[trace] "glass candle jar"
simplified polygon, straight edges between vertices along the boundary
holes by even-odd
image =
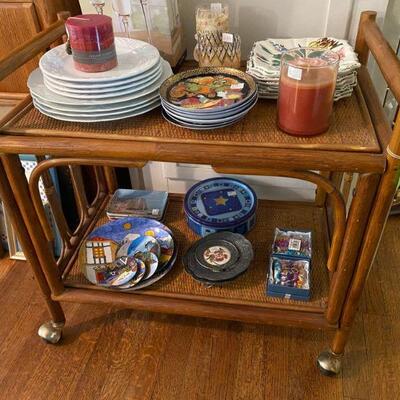
[[[333,104],[333,97],[335,89],[339,59],[338,54],[330,50],[315,48],[296,48],[283,53],[281,60],[281,67],[278,106],[278,125],[285,132],[293,135],[306,136],[316,135],[325,132],[329,127]]]
[[[75,68],[84,72],[100,72],[109,70],[113,68],[117,65],[117,59],[114,41],[114,36],[112,23],[112,19],[106,15],[88,14],[68,18],[66,22],[66,29],[70,46],[72,53]]]
[[[220,3],[214,3],[211,5],[207,5],[198,7],[196,11],[196,33],[203,32],[229,32],[229,7]]]

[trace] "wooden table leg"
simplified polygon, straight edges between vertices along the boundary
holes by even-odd
[[[326,317],[329,323],[334,324],[338,323],[346,295],[353,273],[357,258],[373,203],[379,183],[380,176],[376,174],[366,174],[360,176],[357,184],[355,194],[349,212],[346,225],[346,229],[336,271],[333,276],[330,292]]]
[[[343,308],[339,324],[339,328],[336,332],[332,342],[331,349],[320,354],[318,360],[318,364],[322,372],[328,374],[338,374],[341,368],[341,360],[359,304],[364,286],[375,257],[391,207],[396,190],[399,177],[400,159],[397,155],[395,159],[388,154],[388,167],[385,173],[381,178],[379,186],[369,218],[358,256],[358,260]]]
[[[104,173],[106,181],[107,188],[109,193],[112,194],[118,189],[118,185],[117,180],[115,168],[111,167],[104,167]]]
[[[41,326],[39,330],[39,335],[50,342],[55,343],[60,339],[62,328],[65,322],[65,316],[60,303],[51,299],[51,291],[38,259],[32,242],[29,235],[20,211],[13,195],[12,189],[7,178],[3,165],[0,161],[0,196],[6,209],[9,210],[8,216],[15,230],[24,253],[30,265],[45,301],[51,317],[51,321]]]

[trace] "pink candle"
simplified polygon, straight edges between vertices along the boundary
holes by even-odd
[[[88,14],[68,18],[66,22],[66,26],[75,66],[78,70],[86,72],[100,72],[109,70],[113,68],[117,65],[117,60],[114,41],[114,36],[111,18],[104,15]]]

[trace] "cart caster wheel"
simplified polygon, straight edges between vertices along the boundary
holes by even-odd
[[[326,350],[321,353],[320,354],[317,360],[317,364],[322,374],[328,376],[334,376],[339,374],[341,370],[342,364],[342,355],[334,353],[330,350]]]
[[[49,321],[40,326],[39,331],[38,329],[38,334],[42,339],[48,343],[53,344],[57,344],[60,340],[62,336],[62,330],[64,326],[64,323],[56,323],[52,321]]]

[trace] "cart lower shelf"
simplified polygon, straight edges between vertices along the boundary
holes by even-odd
[[[252,243],[255,251],[255,257],[248,271],[236,280],[225,285],[208,288],[195,281],[185,272],[180,258],[192,243],[200,238],[188,228],[183,210],[182,196],[171,195],[166,215],[165,222],[172,230],[178,243],[179,254],[176,262],[170,273],[161,280],[147,289],[127,293],[98,287],[88,283],[76,261],[64,279],[65,291],[54,299],[68,301],[112,303],[133,308],[179,314],[201,316],[250,322],[275,323],[308,327],[331,327],[324,317],[329,289],[329,274],[326,267],[327,253],[327,227],[325,210],[310,204],[295,204],[265,201],[260,201],[257,213],[257,222],[255,227],[247,236]],[[272,297],[266,295],[267,266],[275,227],[303,229],[311,229],[313,234],[312,289],[311,300],[306,302]],[[103,213],[98,220],[97,225],[105,224],[108,220]]]

